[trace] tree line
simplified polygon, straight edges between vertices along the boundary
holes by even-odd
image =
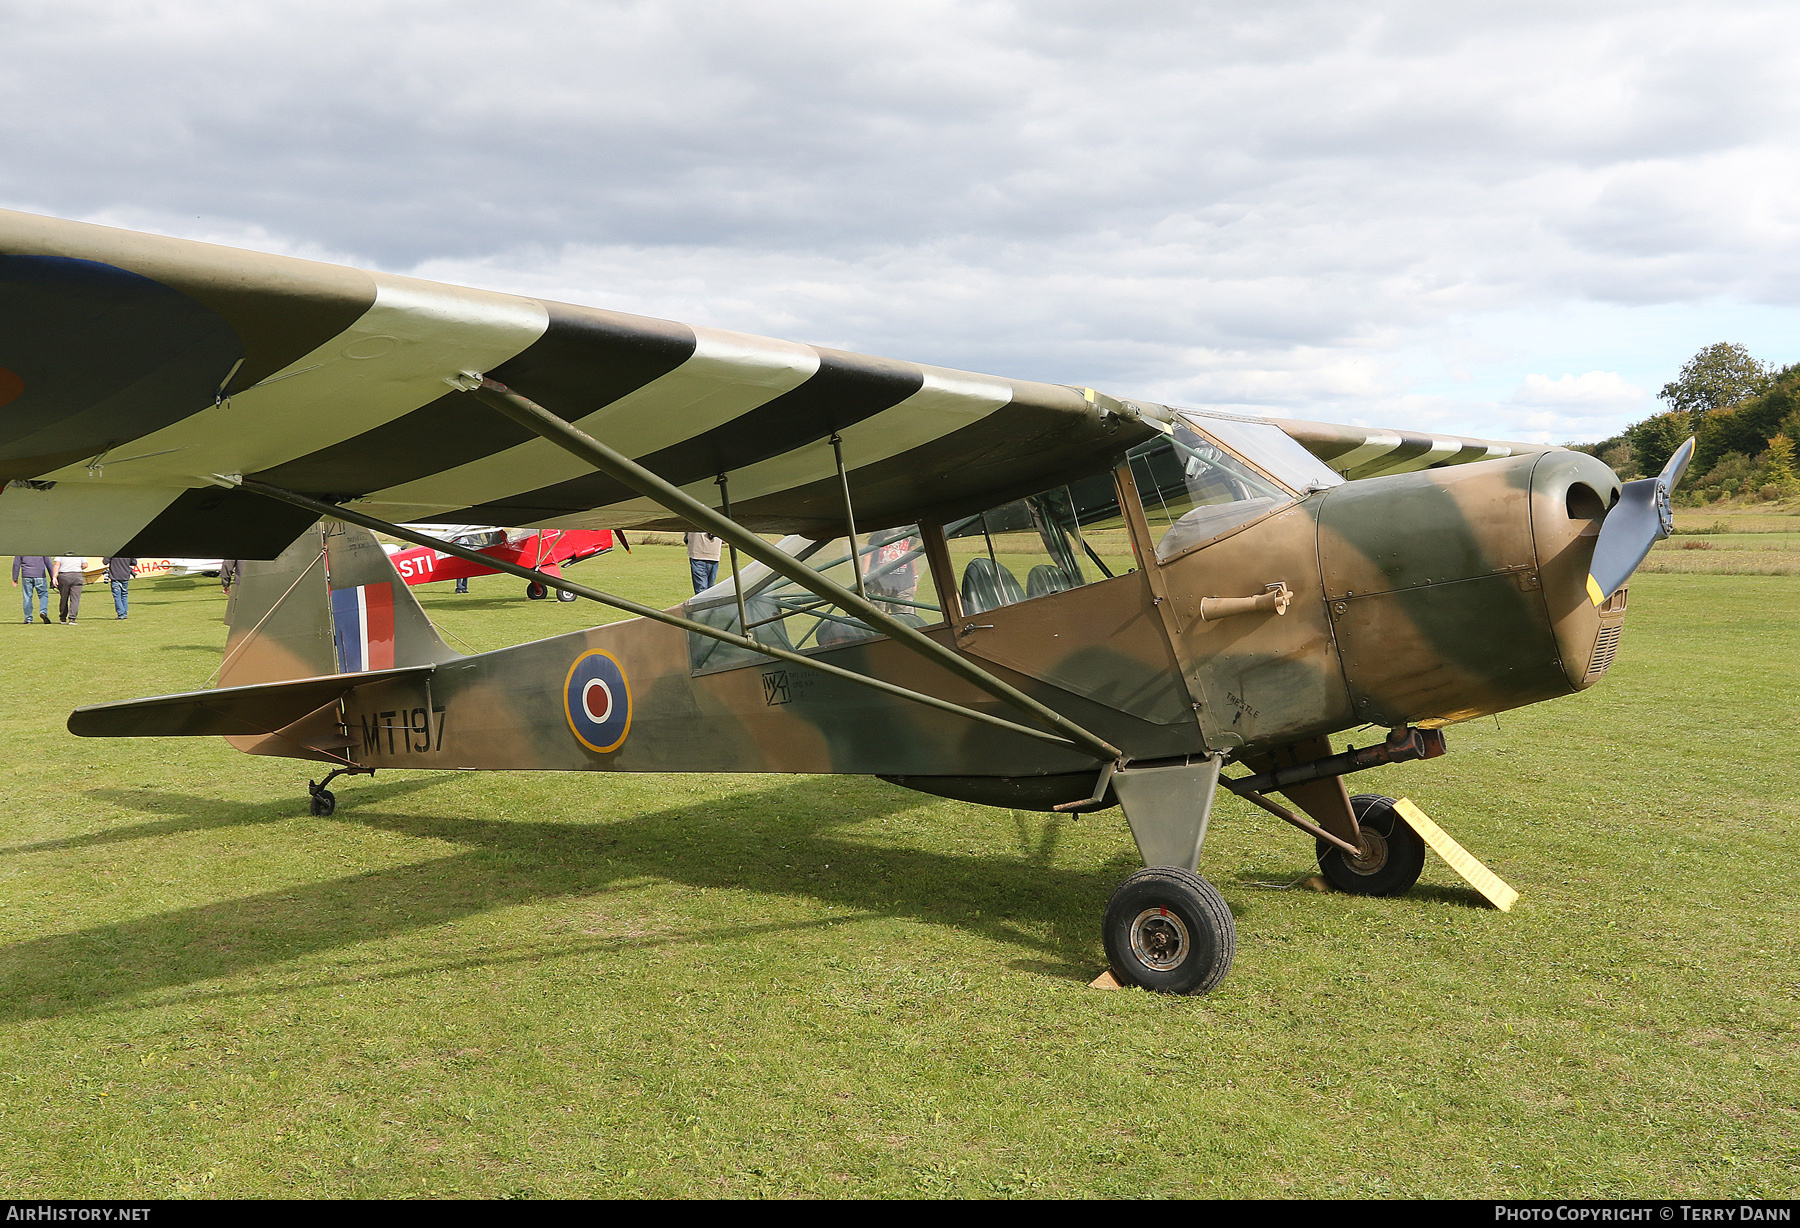
[[[1742,344],[1719,342],[1701,349],[1657,395],[1669,408],[1631,425],[1615,437],[1578,448],[1596,455],[1625,479],[1656,474],[1689,435],[1697,438],[1695,454],[1678,498],[1684,503],[1701,504],[1727,498],[1773,500],[1800,497],[1800,480],[1795,473],[1795,440],[1800,438],[1800,363],[1779,367],[1756,360]]]

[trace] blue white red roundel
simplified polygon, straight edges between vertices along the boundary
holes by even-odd
[[[565,709],[570,728],[580,742],[590,750],[603,753],[616,750],[627,737],[631,719],[631,696],[621,664],[608,653],[596,650],[585,653],[573,663],[565,685]]]

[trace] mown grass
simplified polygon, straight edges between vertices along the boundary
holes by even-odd
[[[1728,535],[1674,536],[1655,545],[1641,566],[1641,572],[1662,574],[1765,575],[1800,576],[1800,533],[1763,532],[1733,533]]]
[[[1308,892],[1309,844],[1232,799],[1222,803],[1202,864],[1237,914],[1241,947],[1231,978],[1204,1000],[1094,990],[1100,909],[1136,857],[1117,810],[1076,822],[965,806],[854,778],[395,773],[341,784],[334,818],[306,816],[303,764],[239,756],[217,741],[86,741],[62,731],[73,704],[198,687],[218,661],[223,603],[210,581],[140,582],[131,621],[6,631],[0,728],[9,742],[0,881],[0,1179],[13,1197],[366,1195],[1792,1195],[1800,1138],[1796,1075],[1796,661],[1794,577],[1642,575],[1617,665],[1587,694],[1451,730],[1449,757],[1361,776],[1357,787],[1411,796],[1523,893],[1512,914],[1494,913],[1435,859],[1409,897],[1378,901]],[[522,600],[519,581],[495,576],[459,599],[437,585],[424,598],[439,624],[483,649],[582,625],[593,607]],[[686,588],[680,550],[650,547],[586,564],[575,573],[643,600],[674,602]]]

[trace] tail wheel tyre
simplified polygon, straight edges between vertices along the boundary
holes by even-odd
[[[544,584],[537,582],[532,582],[527,585],[526,594],[529,600],[544,600],[549,590]]]
[[[335,796],[330,790],[322,789],[315,789],[310,796],[309,810],[314,817],[329,817],[335,813]]]
[[[1235,952],[1236,926],[1227,904],[1212,885],[1193,872],[1173,867],[1150,867],[1135,873],[1118,886],[1108,903],[1103,924],[1104,946],[1113,970],[1122,979],[1156,993],[1204,994],[1219,986],[1228,972]]]
[[[555,599],[560,602],[572,602],[578,599],[575,593],[559,589],[555,591]]]
[[[1350,799],[1365,841],[1362,856],[1351,855],[1322,840],[1316,841],[1320,872],[1333,887],[1346,893],[1381,897],[1402,895],[1416,883],[1424,866],[1426,846],[1423,839],[1394,809],[1394,799],[1380,795],[1356,795]]]

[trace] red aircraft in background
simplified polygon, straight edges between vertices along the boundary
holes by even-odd
[[[510,530],[472,526],[446,531],[442,525],[435,528],[454,543],[475,549],[498,560],[538,569],[552,576],[560,576],[562,568],[611,551],[616,541],[629,552],[630,547],[623,534],[608,530]],[[459,580],[498,573],[498,569],[485,567],[424,547],[400,549],[388,547],[392,563],[408,586],[447,580]],[[525,588],[528,599],[539,600],[547,597],[548,587],[535,581]],[[575,595],[558,590],[555,595],[559,601],[575,601]]]

